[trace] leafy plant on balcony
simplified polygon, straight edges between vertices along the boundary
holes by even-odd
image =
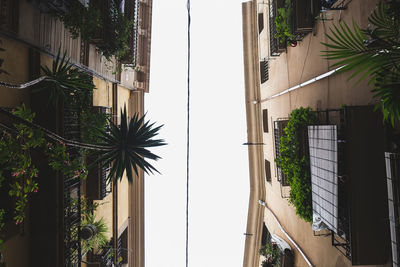
[[[147,173],[159,172],[148,162],[148,159],[155,160],[161,158],[149,151],[148,148],[166,145],[163,139],[154,139],[157,135],[162,126],[156,127],[148,121],[145,121],[145,116],[140,116],[136,114],[128,120],[126,108],[121,112],[121,127],[110,121],[110,132],[105,132],[104,129],[92,129],[97,132],[97,136],[101,142],[93,144],[87,143],[83,143],[66,139],[47,129],[35,124],[31,121],[11,113],[4,109],[0,108],[1,113],[26,126],[35,131],[41,131],[47,140],[57,145],[68,146],[91,150],[98,156],[98,160],[91,165],[94,166],[98,163],[105,167],[112,162],[112,167],[108,179],[121,180],[125,172],[129,181],[133,182],[133,175],[132,168],[137,175],[140,168]],[[84,94],[85,90],[90,90],[92,83],[90,75],[80,73],[78,74],[65,59],[65,53],[61,60],[59,54],[54,61],[52,70],[44,68],[47,72],[45,76],[30,82],[27,84],[37,84],[43,82],[49,93],[56,102],[61,101],[67,92],[73,92],[77,94]],[[23,86],[5,83],[0,81],[0,85],[13,88],[20,88]],[[85,172],[79,168],[74,176],[79,177],[85,177]],[[52,167],[59,167],[61,172],[64,167],[56,165]],[[72,77],[67,76],[72,72]]]
[[[32,156],[33,150],[39,151],[43,151],[48,157],[49,166],[65,175],[79,179],[84,179],[86,174],[85,168],[79,159],[71,160],[68,154],[65,150],[65,146],[57,143],[49,143],[45,142],[45,136],[41,130],[36,128],[31,127],[24,122],[32,123],[35,116],[32,112],[23,105],[12,113],[23,122],[14,123],[13,128],[4,129],[0,135],[0,188],[5,181],[9,186],[9,195],[15,203],[15,207],[13,219],[17,225],[23,222],[25,218],[25,210],[31,195],[38,192],[39,188],[38,182],[39,176],[39,171],[33,163]]]
[[[311,183],[310,164],[309,160],[308,149],[305,144],[307,141],[306,126],[312,124],[316,121],[315,115],[310,108],[301,108],[292,111],[287,125],[284,129],[285,134],[281,137],[280,144],[280,156],[275,159],[277,165],[281,168],[283,173],[286,175],[288,184],[290,185],[290,194],[289,201],[296,209],[298,216],[308,222],[312,222],[312,202]]]
[[[106,223],[103,218],[96,220],[95,213],[99,205],[98,203],[90,204],[88,200],[84,198],[81,198],[81,213],[82,217],[81,226],[81,231],[86,233],[88,232],[91,234],[84,237],[81,242],[82,244],[82,252],[85,253],[93,249],[98,249],[103,247],[107,245],[108,240],[105,234],[109,231]]]
[[[109,23],[108,25],[104,24],[102,26],[105,31],[106,35],[106,39],[101,43],[97,45],[100,50],[105,58],[110,60],[113,55],[120,60],[125,56],[129,49],[128,44],[128,40],[132,32],[132,29],[134,22],[128,19],[124,14],[120,8],[121,0],[115,0],[111,2],[111,6],[107,15],[110,17],[108,19]]]
[[[101,13],[98,9],[94,8],[92,4],[87,8],[82,5],[79,1],[73,0],[69,2],[68,11],[64,13],[61,13],[54,11],[54,15],[58,17],[64,24],[71,34],[73,38],[77,38],[80,36],[85,41],[90,41],[96,34],[100,26],[102,26]]]
[[[333,28],[327,36],[332,43],[323,43],[329,50],[322,51],[324,57],[330,60],[337,60],[331,67],[342,67],[339,72],[354,72],[349,76],[348,81],[358,76],[357,84],[363,80],[368,79],[368,83],[373,86],[374,97],[379,100],[376,107],[381,109],[385,120],[393,123],[400,120],[400,12],[400,0],[389,0],[384,2],[380,2],[368,19],[370,24],[369,28],[363,30],[357,24],[353,22],[353,30],[344,22]]]
[[[106,113],[97,113],[90,109],[86,109],[82,114],[81,121],[81,129],[82,141],[86,143],[90,143],[92,144],[101,142],[101,141],[96,131],[93,131],[93,129],[105,129],[108,127],[110,119],[111,119],[111,115]]]
[[[123,58],[128,51],[128,40],[132,31],[133,22],[126,17],[120,8],[121,0],[113,0],[109,1],[110,7],[106,10],[101,10],[94,4],[90,3],[88,8],[86,8],[77,1],[70,1],[68,11],[63,14],[54,11],[54,15],[62,21],[71,34],[73,38],[78,38],[80,35],[83,40],[91,42],[98,38],[99,33],[104,33],[103,40],[96,44],[99,49],[108,61],[114,56],[118,59]]]
[[[86,96],[92,93],[95,88],[92,77],[88,74],[72,66],[69,60],[66,56],[66,51],[61,57],[59,49],[56,57],[52,64],[51,69],[47,66],[40,66],[46,78],[41,82],[40,86],[37,86],[32,89],[32,93],[36,93],[46,91],[49,99],[49,103],[55,107],[56,107],[67,99],[66,94],[70,94],[80,98],[82,104],[88,104],[89,100]]]
[[[278,38],[280,43],[283,44],[288,40],[289,40],[293,37],[290,25],[289,18],[290,14],[290,10],[288,10],[284,8],[280,8],[279,7],[277,16],[275,20],[276,29],[275,38]]]
[[[265,257],[265,259],[262,263],[262,266],[279,266],[280,260],[280,255],[281,257],[280,251],[276,244],[266,243],[268,244],[263,245],[259,250],[259,254]]]
[[[277,15],[274,22],[276,27],[276,32],[274,36],[276,38],[278,38],[280,43],[283,44],[288,40],[291,40],[293,37],[292,29],[291,28],[292,5],[291,0],[286,0],[284,8],[278,8],[277,11]]]

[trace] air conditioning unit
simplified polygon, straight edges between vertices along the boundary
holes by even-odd
[[[140,90],[144,90],[144,82],[135,81],[134,84],[134,86],[135,88]]]

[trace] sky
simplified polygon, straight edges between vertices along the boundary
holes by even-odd
[[[189,267],[243,266],[244,247],[249,195],[249,176],[247,147],[241,144],[247,141],[243,63],[241,0],[207,0],[195,1],[191,0],[191,78],[190,141]],[[145,267],[185,267],[186,165],[187,52],[187,19],[186,0],[153,0],[153,14],[150,93],[145,96],[145,107],[149,119],[164,125],[159,136],[167,141],[167,146],[152,150],[164,158],[153,164],[163,174],[146,176],[145,207]]]

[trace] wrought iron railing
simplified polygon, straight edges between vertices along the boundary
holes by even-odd
[[[277,0],[273,0],[269,2],[269,19],[270,45],[270,55],[273,56],[279,56],[280,54],[278,47],[279,44],[277,39],[275,36],[277,32],[276,31],[275,19],[277,14],[277,12],[275,2]]]
[[[114,266],[113,263],[113,240],[111,237],[111,239],[104,247],[97,251],[96,255],[92,252],[88,253],[87,264],[88,267],[110,267]]]
[[[399,211],[400,209],[400,154],[394,153],[385,152],[386,171],[388,192],[389,220],[391,236],[392,261],[393,267],[399,267],[400,245],[399,247],[400,233],[399,221],[400,215]]]
[[[107,177],[111,166],[110,164],[106,166],[101,166],[101,164],[97,164],[97,166],[89,170],[88,176],[86,181],[87,189],[86,193],[88,197],[94,200],[101,200],[105,198],[112,190],[112,181],[108,182]],[[108,114],[109,118],[111,118],[111,108],[107,107],[99,106],[94,106],[92,112],[100,114]],[[88,163],[95,161],[96,159],[90,156],[86,159]],[[109,126],[106,126],[105,131],[108,132],[109,130]]]
[[[137,52],[138,46],[139,24],[139,5],[140,1],[138,0],[126,0],[125,3],[125,8],[124,12],[128,19],[132,20],[134,24],[133,23],[131,34],[128,39],[129,51],[127,58],[123,60],[124,63],[135,66],[137,65]]]
[[[338,179],[338,233],[331,232],[331,239],[332,245],[351,261],[351,234],[350,230],[351,220],[351,199],[349,199],[348,184],[349,183],[346,168],[346,141],[346,132],[345,109],[328,109],[321,111],[316,111],[315,113],[317,117],[317,123],[323,125],[330,125],[332,124],[337,125],[337,141],[338,139],[337,148],[338,154],[337,158],[338,162],[338,173],[337,171]]]
[[[81,267],[81,239],[80,234],[81,212],[81,182],[80,178],[69,177],[63,176],[63,217],[64,239],[64,266],[68,267],[73,266]],[[78,99],[70,92],[66,92],[67,99],[64,103],[63,114],[63,134],[65,138],[72,140],[80,141],[81,134],[80,129],[80,104]],[[67,151],[69,154],[71,161],[82,156],[78,148],[72,147],[67,147]]]

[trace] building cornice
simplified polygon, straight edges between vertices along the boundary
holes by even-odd
[[[244,62],[245,84],[246,115],[247,121],[248,143],[263,143],[263,139],[261,125],[261,107],[259,102],[260,96],[258,58],[257,28],[256,13],[257,2],[254,1],[242,3],[243,27],[243,42]],[[259,266],[260,262],[258,251],[261,244],[262,228],[264,213],[264,208],[258,204],[258,200],[265,199],[265,188],[263,158],[263,145],[248,145],[249,163],[250,187],[250,193],[246,235],[243,267],[252,267]]]

